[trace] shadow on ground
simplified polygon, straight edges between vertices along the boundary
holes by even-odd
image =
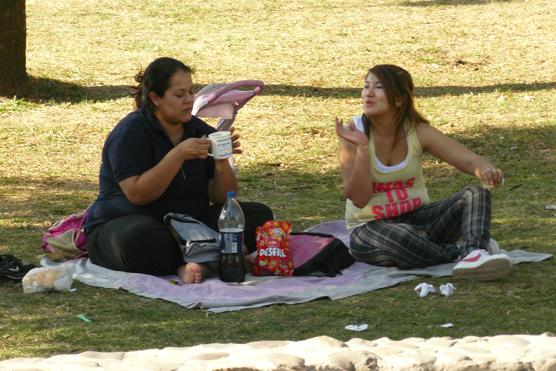
[[[20,95],[23,99],[34,102],[45,102],[52,101],[57,103],[64,102],[77,103],[83,101],[108,101],[125,97],[131,97],[134,91],[133,85],[115,85],[85,86],[54,79],[48,79],[31,77],[24,93]],[[450,95],[455,96],[467,94],[476,94],[496,92],[519,92],[549,90],[556,89],[556,82],[538,82],[534,83],[512,83],[478,86],[459,86],[455,85],[423,87],[416,87],[416,97],[433,97]],[[359,97],[361,93],[361,87],[323,87],[300,85],[276,84],[268,84],[261,95],[303,97],[342,98]],[[194,89],[199,90],[203,85],[195,85]]]
[[[400,4],[402,6],[412,6],[416,7],[435,6],[451,6],[456,5],[460,6],[475,5],[482,5],[496,3],[508,3],[513,1],[511,0],[422,0],[418,1],[406,1]]]
[[[556,89],[556,82],[541,82],[537,83],[516,83],[500,84],[481,86],[446,86],[416,87],[416,97],[433,97],[450,95],[455,96],[473,93],[474,94],[497,92],[515,92],[530,91],[549,90]],[[265,85],[264,95],[285,95],[309,97],[343,98],[350,97],[360,97],[362,87],[349,88],[351,87],[334,87],[330,88],[324,87],[300,86],[276,84]]]
[[[77,84],[56,79],[40,78],[30,76],[27,82],[19,95],[23,99],[34,102],[54,102],[59,103],[63,102],[76,103],[83,101],[108,101],[124,97],[131,97],[134,89],[131,85],[114,85],[92,86],[84,86]]]

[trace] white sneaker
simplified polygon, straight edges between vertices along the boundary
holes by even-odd
[[[510,271],[512,264],[510,258],[504,254],[497,254],[491,255],[486,251],[481,249],[479,250],[474,250],[456,264],[452,271],[455,278],[464,278],[480,280],[492,280],[500,278],[506,275]]]

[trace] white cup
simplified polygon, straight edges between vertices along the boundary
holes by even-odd
[[[226,159],[232,156],[233,152],[231,151],[233,150],[230,131],[218,131],[207,136],[211,142],[211,150],[208,154],[216,159]]]

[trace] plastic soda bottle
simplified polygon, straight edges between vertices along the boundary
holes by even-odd
[[[241,208],[235,197],[235,192],[231,191],[227,193],[227,200],[223,207],[219,217],[218,224],[220,235],[220,253],[219,275],[221,280],[225,282],[243,282],[245,279],[245,272],[243,254],[243,234],[245,222],[244,216]]]

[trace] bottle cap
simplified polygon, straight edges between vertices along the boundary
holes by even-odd
[[[227,199],[230,199],[235,197],[235,192],[233,191],[228,191],[227,194]]]

